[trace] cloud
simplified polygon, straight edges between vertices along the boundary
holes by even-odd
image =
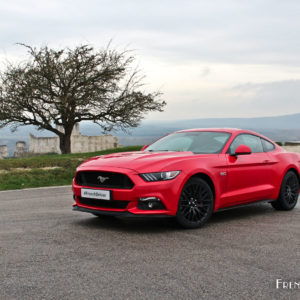
[[[291,1],[287,4],[280,1],[223,1],[219,0],[211,1],[197,1],[188,0],[183,2],[178,0],[155,1],[146,1],[132,0],[126,1],[118,0],[110,1],[104,0],[98,1],[88,0],[84,1],[54,0],[50,2],[31,0],[25,2],[20,0],[1,3],[0,16],[0,42],[5,48],[19,41],[34,43],[56,43],[88,41],[102,44],[113,38],[118,42],[132,43],[134,47],[147,48],[150,54],[184,60],[199,59],[212,62],[251,63],[261,63],[300,64],[298,36],[300,32],[300,19],[296,13],[300,8],[300,1]]]
[[[300,80],[286,80],[288,81],[270,82],[266,83],[254,84],[250,83],[234,87],[232,91],[237,94],[235,96],[245,100],[245,107],[246,109],[259,110],[263,112],[270,112],[273,114],[283,114],[291,112],[300,112]]]
[[[126,47],[135,49],[139,64],[147,76],[147,82],[150,88],[161,89],[169,105],[164,114],[152,113],[148,118],[185,118],[225,116],[249,116],[268,115],[300,111],[299,101],[297,97],[300,91],[299,85],[300,75],[300,45],[298,38],[300,34],[299,1],[261,0],[246,1],[232,0],[163,0],[144,1],[136,0],[91,0],[81,1],[77,0],[27,1],[17,0],[1,2],[0,19],[0,59],[18,60],[24,58],[24,48],[15,45],[16,42],[24,42],[36,46],[48,44],[55,47],[73,46],[82,43],[90,43],[96,46],[104,46],[113,38],[113,47]]]
[[[205,77],[208,76],[211,71],[210,68],[206,67],[204,67],[200,75],[201,77]]]
[[[270,116],[275,115],[281,115],[300,112],[300,80],[289,80],[287,81],[281,81],[258,84],[250,83],[229,88],[213,90],[201,90],[188,93],[176,93],[168,102],[168,106],[164,114],[164,119],[190,119],[214,117],[231,117],[235,116],[242,117]],[[151,117],[157,119],[162,119],[162,115],[155,113]]]

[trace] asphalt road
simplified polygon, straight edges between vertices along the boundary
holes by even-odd
[[[299,205],[291,212],[277,212],[268,204],[261,204],[250,207],[216,213],[205,227],[195,230],[182,230],[170,219],[127,220],[112,218],[101,219],[89,214],[71,211],[72,195],[70,187],[62,187],[17,191],[0,192],[0,299],[173,299],[300,299],[300,289],[276,289],[276,279],[300,282],[300,209]]]

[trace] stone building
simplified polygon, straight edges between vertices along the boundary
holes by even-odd
[[[293,141],[289,142],[285,142],[283,148],[288,151],[291,152],[296,152],[300,153],[300,141]]]
[[[7,145],[0,145],[0,159],[7,158],[9,156],[8,153],[8,149]]]
[[[117,137],[110,135],[90,136],[82,135],[79,131],[79,124],[76,124],[73,130],[71,137],[71,153],[79,153],[100,151],[103,150],[120,147],[119,141]],[[38,154],[49,153],[61,153],[59,146],[59,137],[36,137],[30,133],[29,152]],[[59,131],[63,131],[62,127],[57,127]]]
[[[14,157],[23,157],[27,155],[28,151],[27,152],[27,147],[26,142],[22,141],[18,141],[17,143],[16,141],[16,146],[14,154]]]

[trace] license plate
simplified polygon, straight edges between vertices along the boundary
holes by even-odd
[[[111,195],[110,191],[106,190],[87,189],[86,189],[82,188],[81,191],[81,197],[86,198],[96,199],[103,200],[111,200]]]

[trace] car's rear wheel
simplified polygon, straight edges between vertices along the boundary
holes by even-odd
[[[183,187],[179,201],[177,213],[176,218],[178,222],[182,227],[187,228],[198,228],[202,226],[209,218],[213,212],[214,204],[214,196],[212,190],[207,182],[200,178],[194,177],[189,179],[187,183]]]
[[[288,171],[284,177],[282,181],[281,187],[278,199],[270,204],[277,210],[289,210],[293,209],[296,205],[298,200],[299,192],[299,183],[298,176],[292,171]]]

